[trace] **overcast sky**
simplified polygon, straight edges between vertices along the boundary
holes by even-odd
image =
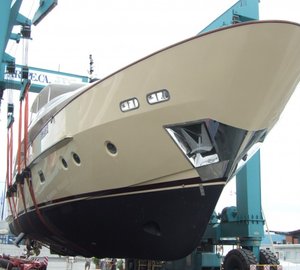
[[[58,6],[37,26],[32,29],[32,40],[29,45],[29,65],[31,66],[85,75],[89,67],[89,54],[92,54],[95,62],[95,75],[101,78],[126,65],[148,54],[186,38],[194,36],[219,15],[237,1],[227,0],[111,0],[107,1],[91,0],[84,1],[72,0],[58,0]],[[291,230],[300,229],[300,201],[299,196],[300,178],[299,174],[300,160],[299,154],[300,146],[300,91],[299,86],[279,121],[267,138],[261,151],[263,208],[270,230]],[[294,21],[300,23],[299,0],[261,0],[260,7],[260,19],[280,19]],[[5,178],[5,156],[6,150],[4,142],[6,137],[6,100],[3,100],[0,118],[1,130],[1,168],[0,175],[2,183]],[[219,210],[234,203],[234,185],[230,183],[224,191],[217,209]],[[18,44],[10,43],[7,52],[18,57],[17,62],[21,63],[22,43]],[[23,15],[32,17],[38,0],[27,0]]]

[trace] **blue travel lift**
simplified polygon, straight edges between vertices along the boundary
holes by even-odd
[[[235,270],[243,270],[258,269],[257,265],[268,265],[269,269],[275,270],[279,264],[277,257],[269,250],[260,249],[261,242],[264,235],[264,219],[262,214],[261,201],[260,157],[259,151],[247,160],[245,165],[240,169],[236,176],[236,206],[227,207],[222,210],[221,214],[214,213],[211,218],[204,235],[197,249],[185,258],[175,261],[169,261],[159,266],[158,262],[140,261],[138,260],[128,265],[129,270],[133,269],[135,270],[161,268],[165,270],[191,270],[214,269]],[[254,20],[258,20],[259,16],[258,8],[259,0],[240,0],[226,11],[198,34],[201,34],[222,27],[243,22]],[[224,258],[221,249],[226,245],[237,247],[228,252]]]

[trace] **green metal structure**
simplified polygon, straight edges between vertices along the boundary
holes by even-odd
[[[222,27],[227,26],[238,23],[250,21],[259,19],[259,5],[258,5],[260,0],[239,0],[232,6],[212,22],[199,33],[202,33],[216,29]]]
[[[29,91],[39,93],[48,83],[57,82],[57,77],[61,80],[74,80],[88,83],[89,79],[87,76],[83,76],[62,72],[55,71],[32,67],[17,65],[14,57],[5,52],[9,41],[9,40],[13,40],[18,43],[19,43],[21,39],[30,39],[31,29],[32,24],[37,25],[57,4],[57,0],[40,0],[39,6],[34,15],[32,20],[19,13],[23,0],[0,0],[0,26],[1,24],[0,40],[0,103],[5,89],[13,89],[22,90],[30,82],[31,86]],[[20,26],[20,31],[18,34],[13,32],[15,26]]]
[[[265,264],[274,266],[279,265],[279,262],[274,254],[270,250],[260,250],[261,241],[264,236],[264,221],[261,204],[261,188],[260,165],[260,153],[259,151],[254,154],[239,171],[236,176],[236,206],[225,207],[219,215],[214,213],[198,248],[191,254],[187,257],[177,261],[165,263],[164,269],[169,270],[191,270],[214,269],[220,269],[222,264],[223,270],[249,270],[251,265]],[[259,19],[259,0],[240,0],[200,32],[199,34],[222,27],[238,23]],[[233,249],[223,258],[221,250],[217,250],[217,247],[221,247],[225,245],[238,247]]]

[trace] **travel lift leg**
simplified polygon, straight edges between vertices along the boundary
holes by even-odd
[[[164,269],[169,270],[190,270],[213,269],[219,269],[223,263],[223,270],[249,270],[252,265],[256,268],[257,265],[267,265],[272,269],[276,269],[279,262],[275,255],[270,250],[260,250],[261,241],[264,235],[264,221],[261,208],[261,192],[260,169],[260,152],[258,151],[246,164],[238,173],[236,177],[236,202],[237,206],[233,206],[224,208],[219,216],[214,213],[198,248],[190,255],[180,260],[165,263]],[[221,253],[224,245],[236,246],[238,247],[229,251],[223,260]]]
[[[224,257],[223,270],[249,270],[251,265],[263,264],[272,265],[271,269],[275,269],[279,262],[274,254],[267,250],[260,250],[261,241],[264,234],[264,222],[261,209],[261,193],[260,170],[260,152],[257,152],[237,174],[236,179],[237,206],[224,208],[220,216],[213,214],[205,233],[199,246],[195,251],[185,258],[171,262],[167,262],[161,267],[167,270],[183,270],[220,269],[222,262],[222,257],[217,251],[217,246],[222,245],[236,245],[238,248],[232,250]],[[259,15],[258,10],[259,0],[240,0],[230,8],[203,30],[199,34],[224,26],[254,20],[258,20]],[[129,269],[141,269],[138,266],[138,260],[131,260],[127,265]],[[151,269],[144,265],[144,269]]]

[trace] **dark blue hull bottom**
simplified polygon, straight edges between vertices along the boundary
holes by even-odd
[[[86,257],[136,258],[162,260],[173,260],[186,256],[196,248],[206,228],[208,222],[223,188],[223,185],[210,185],[212,186],[182,188],[107,197],[92,197],[88,199],[78,198],[72,201],[40,207],[40,216],[35,210],[29,211],[21,216],[11,224],[12,231],[17,235],[21,232],[25,233],[28,238],[38,240],[49,245],[54,252],[65,255],[80,255]]]

